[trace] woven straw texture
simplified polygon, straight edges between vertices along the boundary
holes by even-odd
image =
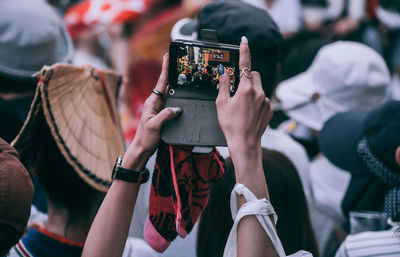
[[[107,191],[111,183],[111,174],[116,157],[124,153],[123,140],[119,124],[116,101],[118,94],[121,77],[113,71],[98,71],[91,67],[80,67],[64,64],[56,64],[50,67],[45,66],[41,72],[35,97],[27,119],[22,129],[12,144],[23,154],[24,147],[32,136],[31,128],[34,124],[35,117],[42,111],[52,134],[61,152],[68,162],[81,177],[90,185],[100,191]]]

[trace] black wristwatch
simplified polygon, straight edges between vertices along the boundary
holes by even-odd
[[[149,180],[150,174],[149,170],[146,167],[144,170],[140,171],[131,170],[125,169],[121,167],[122,160],[122,156],[119,156],[117,159],[113,169],[111,179],[113,180],[117,179],[132,183],[136,183],[141,184],[145,183]]]

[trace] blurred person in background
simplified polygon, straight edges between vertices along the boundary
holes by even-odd
[[[344,6],[343,11],[340,18],[333,23],[331,28],[330,35],[337,38],[342,39],[350,39],[359,41],[363,39],[361,39],[361,34],[364,29],[364,26],[367,21],[367,16],[366,12],[367,0],[349,0],[344,2]]]
[[[379,23],[379,32],[372,36],[372,40],[376,45],[376,47],[381,54],[385,57],[388,63],[392,73],[392,82],[389,89],[389,97],[396,100],[400,100],[400,6],[397,1],[389,0],[383,0],[376,8],[376,13],[377,19]]]
[[[80,65],[88,64],[94,67],[102,69],[111,67],[121,74],[126,75],[127,73],[129,49],[129,39],[136,23],[140,24],[140,19],[152,10],[153,6],[160,1],[136,1],[132,0],[124,1],[120,0],[114,1],[105,0],[95,1],[86,0],[72,4],[65,10],[64,19],[75,46],[76,50],[73,57],[73,64]]]
[[[6,257],[11,247],[16,244],[24,232],[29,218],[33,195],[33,184],[31,176],[19,160],[19,156],[15,149],[2,139],[0,137],[0,220],[0,257]]]
[[[349,40],[363,43],[368,45],[382,55],[380,43],[382,39],[379,33],[379,22],[377,18],[377,9],[379,4],[386,1],[366,0],[303,0],[303,9],[304,31],[307,36],[303,36],[307,41],[309,37],[313,38],[318,37],[333,41],[340,40]]]
[[[361,111],[353,111],[337,114],[327,121],[321,131],[319,139],[322,151],[331,162],[350,173],[351,177],[342,206],[343,210],[347,215],[349,211],[376,211],[386,213],[389,218],[389,224],[393,227],[386,231],[366,232],[348,236],[337,253],[336,257],[371,256],[399,256],[400,250],[399,224],[400,220],[400,132],[400,101],[390,101],[369,112]]]
[[[84,65],[88,64],[99,69],[105,69],[109,68],[113,66],[107,53],[103,46],[100,42],[102,40],[98,39],[106,36],[92,30],[85,30],[75,36],[74,41],[74,45],[75,49],[72,61],[73,65]],[[109,48],[109,46],[106,47]]]
[[[52,7],[42,0],[17,0],[13,1],[1,1],[0,6],[0,39],[0,101],[6,109],[0,115],[2,122],[0,137],[6,137],[9,143],[16,136],[28,113],[35,91],[37,80],[33,75],[41,69],[43,65],[51,65],[57,62],[67,62],[71,60],[73,49],[72,43],[65,28],[61,19]],[[17,126],[7,132],[7,127]],[[9,120],[10,116],[14,117]]]
[[[0,136],[10,143],[17,134],[26,118],[34,95],[37,79],[34,75],[45,65],[51,65],[57,62],[67,62],[71,61],[73,52],[73,46],[62,20],[54,9],[43,0],[16,0],[14,1],[0,1],[0,8],[0,112]],[[44,213],[47,212],[46,197],[43,189],[38,181],[34,178],[35,192],[33,201],[32,214],[34,217],[37,209]]]
[[[40,141],[36,143],[37,160],[29,167],[31,172],[37,175],[47,195],[48,217],[43,226],[33,225],[28,232],[14,248],[11,252],[10,256],[44,256],[80,256],[84,242],[92,220],[98,206],[104,196],[102,192],[95,190],[84,182],[68,163],[62,155],[50,133],[50,129],[44,124],[40,129],[40,134],[36,135]],[[43,119],[40,123],[44,123]]]
[[[318,134],[326,121],[337,113],[350,110],[370,110],[382,104],[386,100],[387,87],[390,81],[389,71],[382,57],[369,47],[359,43],[339,41],[323,46],[319,51],[312,64],[306,71],[279,84],[276,95],[281,104],[280,108],[292,119],[281,125],[281,129],[285,130],[295,138],[307,139],[317,145]],[[318,150],[311,158],[310,171],[311,184],[313,196],[313,209],[311,215],[321,256],[324,253],[328,240],[333,229],[341,226],[345,218],[342,211],[341,205],[350,178],[349,174],[329,162]]]
[[[265,10],[267,11],[277,25],[282,35],[285,39],[293,36],[300,31],[302,24],[302,10],[300,0],[240,0],[246,3]]]
[[[263,148],[262,153],[263,167],[266,180],[268,185],[271,202],[279,218],[276,227],[278,235],[281,240],[284,249],[287,254],[292,254],[300,250],[305,250],[311,253],[316,257],[319,256],[318,250],[309,215],[307,202],[304,193],[303,187],[297,171],[289,159],[279,152]],[[232,161],[229,157],[226,163],[227,169],[222,179],[211,186],[210,197],[208,204],[201,217],[199,225],[197,245],[197,257],[218,257],[223,255],[224,250],[228,236],[233,224],[231,217],[230,205],[229,201],[231,192],[235,185],[235,173]],[[297,215],[292,215],[294,210]]]
[[[121,104],[120,115],[126,143],[131,143],[136,130],[144,102],[151,89],[148,85],[154,84],[160,69],[160,57],[168,48],[170,40],[169,33],[171,28],[176,21],[186,16],[190,17],[209,0],[196,1],[192,0],[175,0],[171,1],[161,0],[118,0],[114,1],[106,0],[92,1],[86,0],[78,3],[67,9],[64,18],[77,49],[74,59],[74,64],[89,64],[98,68],[111,67],[127,78],[121,96]]]
[[[306,71],[312,63],[320,48],[329,43],[329,41],[324,39],[315,39],[313,40],[307,40],[303,42],[297,42],[297,46],[295,48],[291,48],[284,54],[282,62],[282,68],[280,77],[279,82],[286,80]],[[270,123],[270,126],[275,129],[283,122],[290,118],[279,108],[274,110],[274,116]],[[301,141],[302,146],[303,145],[309,156],[313,156],[313,152],[318,151],[317,147],[307,141]],[[275,106],[277,101],[274,94],[272,100],[272,105]]]
[[[303,18],[304,28],[309,31],[316,31],[321,30],[322,26],[328,21],[336,20],[340,15],[343,9],[344,5],[344,0],[334,1],[336,0],[302,0],[303,14]]]
[[[388,69],[382,57],[372,49],[360,43],[341,41],[325,45],[323,41],[311,46],[311,51],[319,50],[308,69],[281,82],[277,89],[276,96],[281,105],[274,109],[283,110],[292,120],[280,126],[301,142],[307,139],[317,145],[315,133],[319,131],[326,120],[337,112],[352,109],[370,109],[377,106],[385,100],[390,77]],[[317,150],[309,153],[311,159],[320,152]],[[286,67],[294,64],[286,62]],[[364,99],[370,95],[374,96],[372,98]],[[289,71],[289,75],[296,72]],[[352,97],[356,101],[349,101]],[[371,105],[364,105],[367,101]],[[370,74],[371,70],[375,73]]]
[[[79,67],[62,64],[57,64],[50,67],[46,66],[41,71],[35,96],[27,119],[24,125],[13,144],[20,154],[21,160],[33,175],[37,176],[46,192],[48,208],[48,216],[43,225],[37,224],[30,228],[25,236],[11,249],[10,256],[81,256],[84,243],[92,221],[103,198],[111,183],[111,171],[116,155],[124,153],[124,148],[116,108],[116,98],[121,81],[121,76],[111,71],[101,71],[88,67]],[[132,240],[127,245],[128,256],[153,256],[150,248],[141,240]]]
[[[361,21],[363,20],[365,13],[365,0],[322,0],[318,1],[312,0],[303,0],[303,14],[304,26],[307,31],[314,31],[316,32],[326,30],[323,32],[331,37],[334,36],[341,38],[355,32],[359,29]]]

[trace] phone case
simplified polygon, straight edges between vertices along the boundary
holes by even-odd
[[[161,139],[168,144],[175,145],[210,146],[226,146],[226,141],[218,122],[216,107],[215,102],[218,92],[215,90],[199,90],[195,88],[176,88],[176,81],[171,80],[176,76],[176,59],[172,53],[170,53],[170,64],[169,68],[170,88],[166,98],[166,107],[181,107],[183,111],[178,117],[166,122],[163,126],[161,133]],[[214,43],[181,41],[176,41],[171,43],[170,50],[176,44],[185,44],[203,47],[218,48],[218,49],[239,51],[239,46]]]

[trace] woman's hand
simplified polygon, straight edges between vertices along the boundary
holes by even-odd
[[[261,138],[273,114],[273,110],[270,106],[270,101],[265,96],[262,86],[260,74],[254,71],[250,73],[251,68],[250,53],[247,38],[242,37],[240,48],[240,55],[239,66],[241,75],[238,89],[233,97],[230,96],[230,78],[226,71],[219,79],[220,85],[219,94],[216,101],[218,118],[222,130],[225,136],[232,158],[235,156],[234,152],[238,151],[242,152],[251,149],[260,148]]]
[[[168,72],[168,67],[169,61],[168,54],[165,54],[163,58],[162,70],[158,81],[156,85],[155,90],[165,95],[163,97],[162,97],[153,93],[148,97],[144,104],[143,111],[135,137],[124,156],[122,164],[124,168],[139,170],[145,165],[147,161],[155,151],[160,141],[160,134],[161,128],[164,122],[175,117],[180,114],[181,110],[179,107],[172,107],[164,108],[165,102],[165,96],[167,94]]]
[[[265,198],[269,201],[268,189],[263,169],[262,161],[261,138],[273,114],[269,99],[265,97],[261,82],[260,74],[257,72],[250,72],[251,66],[248,43],[246,38],[242,37],[240,48],[240,55],[239,66],[241,74],[240,82],[237,90],[234,96],[230,97],[229,86],[230,88],[230,79],[225,70],[224,76],[220,76],[220,90],[216,101],[218,118],[222,130],[225,136],[232,161],[234,165],[236,182],[244,185],[259,199]],[[271,241],[255,216],[249,215],[241,220],[238,226],[237,237],[237,256],[278,256]],[[237,199],[238,209],[247,202],[243,196],[239,195]]]

